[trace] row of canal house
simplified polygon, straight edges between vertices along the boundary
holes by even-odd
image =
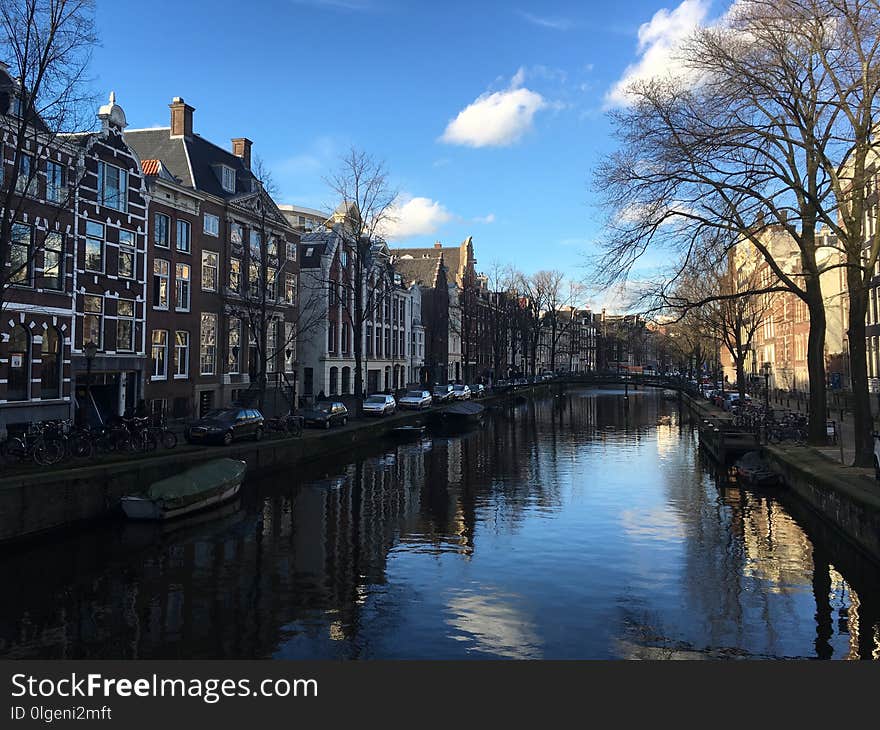
[[[16,164],[14,135],[18,94],[15,84],[0,67],[3,181],[19,171],[13,190],[14,244],[1,272],[4,279],[0,341],[0,431],[55,417],[99,423],[144,403],[151,412],[181,419],[197,417],[213,407],[254,403],[262,394],[265,411],[274,412],[324,396],[354,396],[353,263],[341,228],[347,222],[341,210],[326,218],[320,211],[274,203],[252,166],[252,141],[234,137],[228,150],[194,132],[194,108],[178,97],[171,102],[168,127],[128,130],[126,115],[113,96],[98,110],[99,130],[53,137],[34,120],[20,165]],[[457,247],[390,250],[382,240],[373,244],[370,275],[363,285],[367,311],[361,331],[365,393],[450,381],[475,381],[491,371],[492,355],[483,299],[478,310],[468,306],[461,293],[478,280],[471,238]]]
[[[125,114],[113,97],[98,110],[99,131],[53,136],[35,116],[29,126],[20,124],[20,93],[4,68],[0,68],[0,136],[6,211],[13,239],[2,268],[3,297],[0,327],[0,432],[54,417],[99,422],[146,402],[150,409],[175,417],[191,417],[217,406],[254,400],[257,369],[265,362],[268,401],[292,402],[297,337],[298,235],[251,170],[251,140],[233,139],[230,152],[193,133],[193,108],[177,97],[170,106],[170,126],[160,129],[128,130]],[[27,141],[20,162],[16,162],[16,130],[25,128]]]

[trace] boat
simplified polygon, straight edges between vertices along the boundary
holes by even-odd
[[[477,423],[481,421],[484,415],[485,409],[483,405],[469,401],[460,401],[450,406],[442,411],[442,418],[448,422],[469,423]]]
[[[181,473],[153,483],[143,494],[122,497],[121,502],[122,509],[128,518],[139,520],[168,520],[211,507],[233,498],[238,492],[244,479],[247,465],[244,461],[227,458],[221,458],[201,464]]]
[[[770,468],[768,464],[764,461],[760,453],[756,451],[750,451],[746,453],[736,462],[734,466],[738,479],[747,484],[758,486],[775,486],[781,483],[780,476]]]
[[[391,435],[401,438],[415,437],[424,434],[426,430],[425,425],[405,425],[403,426],[399,426],[391,429]]]

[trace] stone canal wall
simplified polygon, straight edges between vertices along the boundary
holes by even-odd
[[[53,530],[118,514],[120,497],[140,491],[156,481],[180,472],[202,462],[221,457],[237,458],[247,462],[249,476],[281,471],[301,463],[335,454],[341,454],[389,436],[393,427],[423,423],[441,419],[442,408],[421,412],[402,412],[390,418],[360,420],[325,432],[308,429],[302,438],[266,438],[260,442],[244,441],[225,447],[185,447],[152,455],[85,466],[70,466],[54,469],[36,469],[10,476],[0,475],[0,543],[33,537]],[[505,395],[490,395],[478,402],[485,405],[504,400]],[[533,386],[530,390],[537,392],[562,387],[560,383]]]
[[[880,563],[880,483],[874,478],[872,470],[846,466],[830,459],[811,447],[766,445],[760,448],[774,470],[781,475],[787,487],[813,510],[824,518],[839,532],[874,560]],[[707,402],[682,395],[684,402],[699,419],[723,416],[722,411]]]

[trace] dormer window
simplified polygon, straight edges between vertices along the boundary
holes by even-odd
[[[221,168],[221,181],[223,189],[228,192],[235,192],[236,187],[235,170],[224,165]]]

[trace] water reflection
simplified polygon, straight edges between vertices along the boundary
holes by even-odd
[[[880,655],[880,582],[878,568],[787,496],[741,489],[702,458],[690,423],[653,392],[584,391],[493,408],[484,428],[470,433],[440,433],[417,442],[389,445],[251,483],[242,501],[183,523],[161,526],[118,523],[0,555],[0,580],[9,588],[0,604],[0,656],[73,658],[236,657],[331,658],[615,658],[817,657],[876,658]]]

